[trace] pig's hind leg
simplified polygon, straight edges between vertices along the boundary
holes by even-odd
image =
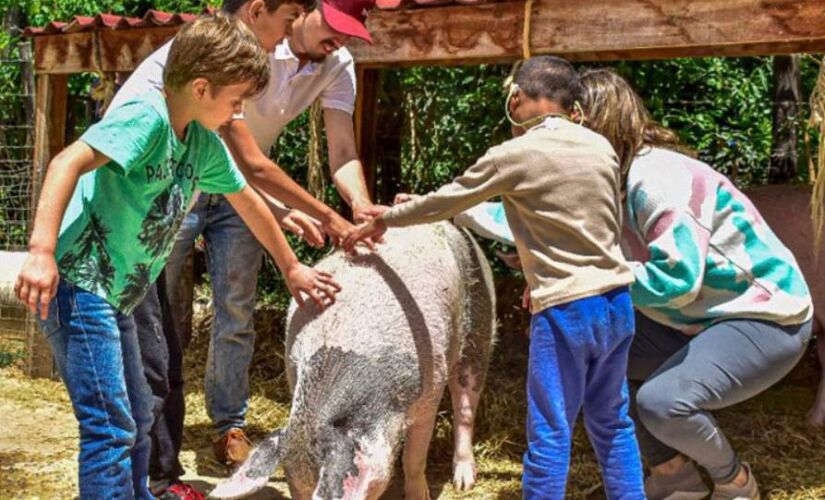
[[[464,316],[464,326],[467,332],[462,347],[459,360],[450,376],[449,385],[453,411],[454,445],[453,468],[453,485],[457,491],[466,491],[473,487],[476,479],[476,467],[473,451],[474,423],[480,398],[485,382],[495,337],[495,294],[491,270],[481,250],[471,238],[471,270]]]

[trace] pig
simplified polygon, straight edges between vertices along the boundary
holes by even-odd
[[[322,312],[313,305],[298,309],[293,302],[288,313],[286,349],[287,378],[294,397],[287,426],[274,432],[259,443],[235,474],[210,493],[213,498],[240,498],[263,487],[278,464],[283,465],[293,499],[377,499],[388,486],[397,456],[403,447],[404,492],[407,499],[427,499],[426,460],[438,408],[445,386],[449,386],[453,412],[454,432],[453,483],[458,490],[471,489],[477,477],[472,447],[474,420],[495,336],[495,296],[491,270],[483,253],[469,233],[445,222],[390,230],[374,253],[358,247],[356,256],[337,251],[319,262],[316,268],[332,273],[343,287],[335,302]]]
[[[820,381],[816,398],[807,416],[808,422],[811,426],[818,427],[825,425],[825,337],[825,279],[825,242],[820,246],[818,257],[814,254],[813,233],[810,213],[811,190],[809,186],[795,185],[771,185],[747,189],[745,193],[751,200],[778,237],[793,253],[809,286],[814,306],[813,332],[817,339],[817,352],[820,364]]]

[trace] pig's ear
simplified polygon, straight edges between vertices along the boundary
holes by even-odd
[[[266,486],[270,477],[275,471],[283,453],[285,429],[279,429],[270,434],[255,447],[249,457],[231,477],[221,483],[209,494],[209,498],[231,499],[242,498],[252,494]]]

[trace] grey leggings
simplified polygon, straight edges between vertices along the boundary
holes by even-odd
[[[789,327],[768,322],[752,320],[730,320],[717,323],[696,336],[688,336],[636,313],[636,335],[629,354],[628,377],[635,402],[632,415],[637,425],[637,434],[642,454],[650,467],[666,462],[680,453],[695,460],[717,483],[727,483],[735,477],[741,466],[739,459],[709,411],[727,407],[749,399],[773,385],[789,372],[802,356],[811,335],[811,322]]]

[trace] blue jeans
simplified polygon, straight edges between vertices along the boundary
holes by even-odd
[[[524,456],[523,489],[525,499],[564,499],[573,431],[577,416],[583,409],[585,426],[600,463],[608,499],[644,500],[642,468],[633,423],[628,414],[629,400],[626,379],[628,352],[633,338],[634,315],[628,289],[623,287],[604,294],[573,301],[546,309],[532,317],[527,389],[528,408],[527,425],[528,449]]]
[[[152,424],[152,394],[144,376],[133,317],[120,313],[100,297],[61,279],[56,296],[50,303],[48,319],[40,324],[50,343],[60,375],[67,388],[80,429],[79,481],[81,499],[153,499],[148,487],[148,471],[150,444],[148,434]]]
[[[239,216],[223,196],[202,194],[183,221],[166,267],[167,288],[171,304],[178,300],[173,294],[186,257],[198,235],[203,234],[207,250],[207,264],[213,290],[214,316],[205,374],[205,389],[207,412],[218,432],[223,433],[231,428],[244,426],[249,394],[248,371],[253,354],[255,337],[253,315],[256,301],[257,277],[262,262],[263,248]]]

